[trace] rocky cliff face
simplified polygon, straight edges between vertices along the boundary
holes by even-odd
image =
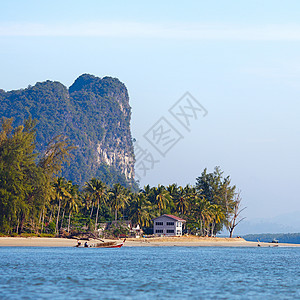
[[[134,155],[130,127],[131,111],[127,89],[118,79],[109,77],[100,78],[86,74],[77,78],[69,90],[59,82],[46,81],[18,91],[0,92],[0,103],[1,107],[0,116],[9,117],[14,117],[17,125],[30,116],[38,120],[37,131],[38,150],[42,151],[50,140],[55,136],[59,134],[67,135],[78,148],[74,153],[74,159],[70,166],[66,166],[63,175],[77,183],[81,184],[93,177],[99,177],[108,184],[119,182],[125,185],[134,183]]]
[[[78,99],[82,107],[82,100],[86,104],[92,102],[95,106],[94,114],[98,116],[98,124],[101,129],[101,135],[98,140],[89,142],[94,142],[96,153],[96,157],[95,164],[101,165],[103,163],[114,168],[124,174],[127,180],[134,180],[134,157],[130,126],[131,111],[127,89],[119,80],[115,78],[105,77],[102,79],[86,74],[79,77],[69,89],[71,98],[76,108]],[[100,117],[100,111],[102,115]]]

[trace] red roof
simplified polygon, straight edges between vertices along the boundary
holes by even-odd
[[[186,222],[187,221],[183,219],[173,215],[169,215],[165,214],[161,216],[153,219],[154,220],[163,216],[165,216],[178,221]]]

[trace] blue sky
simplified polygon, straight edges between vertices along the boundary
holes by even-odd
[[[162,116],[173,122],[184,138],[169,151],[142,180],[142,184],[194,183],[196,178],[206,166],[211,172],[218,164],[241,190],[248,220],[300,211],[298,187],[300,166],[299,162],[300,64],[300,1],[163,1],[152,1],[147,4],[138,1],[2,1],[0,13],[0,88],[7,90],[23,88],[38,81],[57,80],[68,86],[82,73],[89,73],[102,77],[107,75],[119,78],[128,87],[132,109],[132,132],[139,143],[155,154],[155,150],[142,136]],[[190,132],[185,131],[170,115],[168,110],[187,90],[208,110],[207,116],[192,123]]]

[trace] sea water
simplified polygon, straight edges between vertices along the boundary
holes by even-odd
[[[10,247],[1,247],[0,252],[0,299],[188,299],[300,299],[300,248],[233,248],[193,247],[124,247],[120,249],[76,248]]]

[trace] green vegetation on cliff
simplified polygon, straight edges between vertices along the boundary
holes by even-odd
[[[37,132],[36,139],[38,152],[43,153],[51,139],[58,135],[63,135],[68,137],[77,148],[72,151],[73,159],[69,166],[65,165],[62,175],[68,179],[80,185],[92,177],[98,177],[109,185],[118,182],[126,186],[132,185],[136,186],[134,182],[134,156],[130,128],[131,109],[129,105],[128,93],[125,85],[115,78],[105,77],[101,79],[91,75],[85,74],[77,78],[72,86],[68,89],[59,82],[48,81],[36,84],[25,89],[6,92],[0,89],[0,117],[14,118],[14,126],[19,126],[30,117],[37,120]]]

